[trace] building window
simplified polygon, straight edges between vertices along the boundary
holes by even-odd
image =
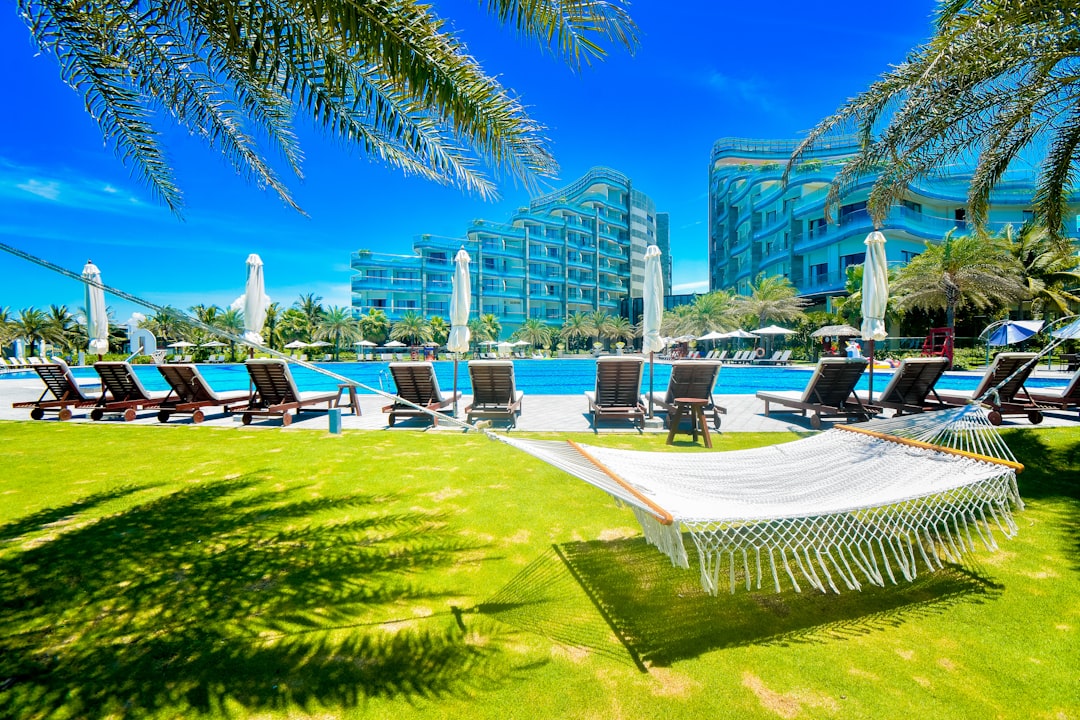
[[[922,214],[922,207],[921,203],[920,203],[905,199],[901,201],[903,207],[914,213],[918,214]]]
[[[496,268],[495,258],[483,257],[483,269],[488,270],[494,271]]]
[[[376,308],[387,308],[387,302],[385,298],[377,298],[370,301],[371,307]]]
[[[841,264],[841,269],[845,269],[849,266],[863,264],[865,261],[865,253],[857,253],[853,254],[841,256],[840,260]]]
[[[916,257],[920,254],[916,252],[912,251],[905,250],[901,252],[901,256],[904,263],[909,263]]]
[[[1023,210],[1022,215],[1024,224],[1030,224],[1034,222],[1034,214],[1033,210]]]
[[[766,213],[766,217],[765,222],[767,226],[773,225],[776,221],[777,214],[775,210],[771,210]]]
[[[408,310],[413,310],[417,309],[417,301],[414,299],[409,299],[401,301],[401,307]]]
[[[815,285],[819,285],[824,283],[828,276],[828,264],[826,263],[817,264],[811,265],[810,272],[811,282]]]
[[[956,227],[959,229],[966,229],[966,208],[957,208],[954,212],[954,219],[956,223]]]
[[[808,223],[808,237],[812,238],[821,236],[825,232],[826,224],[824,218],[819,218],[817,219],[811,219]]]

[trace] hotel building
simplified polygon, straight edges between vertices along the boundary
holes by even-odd
[[[360,250],[351,255],[353,310],[365,314],[372,308],[383,310],[392,322],[408,311],[448,318],[452,286],[453,258],[461,246],[471,255],[472,300],[471,317],[490,313],[497,317],[507,335],[531,318],[558,326],[570,313],[604,311],[614,315],[624,313],[630,299],[641,296],[644,279],[644,256],[647,245],[657,242],[658,222],[654,202],[633,186],[628,176],[600,166],[564,188],[536,198],[503,223],[475,220],[462,237],[451,238],[422,235],[414,239],[412,255],[396,256]],[[664,251],[665,271],[670,278],[670,256]],[[663,242],[667,244],[667,224],[665,219]]]
[[[780,182],[785,165],[799,140],[720,139],[713,145],[709,172],[710,226],[709,249],[711,290],[728,289],[746,295],[758,274],[787,276],[803,297],[816,302],[844,292],[847,266],[865,262],[865,237],[874,229],[865,203],[874,178],[869,176],[843,198],[826,223],[824,204],[830,181],[858,147],[851,136],[822,142],[790,175],[786,189]],[[941,240],[950,229],[959,234],[966,233],[966,195],[970,178],[970,167],[912,183],[901,205],[893,208],[880,228],[887,238],[886,251],[889,264],[905,263],[925,249],[925,241]],[[1010,223],[1017,226],[1032,218],[1033,176],[1029,173],[1009,173],[991,195],[988,229],[995,231]]]

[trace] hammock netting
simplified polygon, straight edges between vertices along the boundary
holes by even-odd
[[[714,596],[722,586],[756,588],[771,584],[779,593],[786,581],[798,592],[804,583],[822,592],[915,578],[920,565],[930,571],[958,561],[978,544],[996,550],[995,532],[1011,538],[1016,532],[1012,509],[1023,507],[1015,482],[1019,465],[980,406],[974,405],[839,427],[797,441],[750,450],[713,453],[642,452],[497,436],[500,440],[533,455],[605,491],[632,508],[648,540],[680,567],[690,567],[684,538],[689,535],[697,551],[702,587]]]

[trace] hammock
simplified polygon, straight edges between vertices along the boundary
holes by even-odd
[[[731,593],[739,584],[760,589],[765,576],[779,593],[785,576],[796,591],[801,591],[800,579],[821,592],[839,592],[837,582],[851,589],[916,577],[918,561],[932,571],[974,549],[976,536],[988,550],[996,549],[995,528],[1008,538],[1016,534],[1012,507],[1023,508],[1014,477],[1021,468],[979,405],[968,406],[835,428],[805,439],[758,449],[717,453],[641,452],[494,436],[601,489],[632,508],[648,540],[682,569],[690,567],[683,530],[695,544],[703,589],[714,596],[725,578]]]

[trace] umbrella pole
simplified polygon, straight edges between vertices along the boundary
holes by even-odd
[[[457,390],[458,386],[458,358],[459,352],[454,352],[453,378],[454,410],[454,417],[457,418],[458,414],[458,394]]]
[[[869,353],[869,378],[868,401],[871,405],[873,402],[873,387],[874,365],[874,352],[875,342],[872,338],[868,341]]]
[[[650,361],[649,368],[650,366],[649,383],[649,417],[651,420],[654,416],[653,411],[654,411],[653,400],[653,381],[654,377],[653,373],[654,367],[654,352],[650,350]]]

